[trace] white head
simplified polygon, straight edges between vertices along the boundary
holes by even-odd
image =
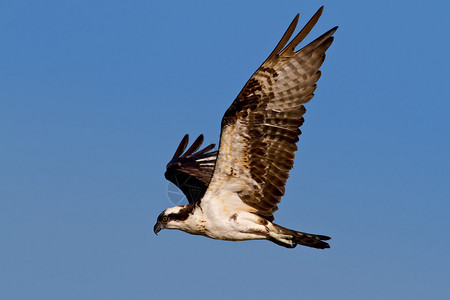
[[[171,207],[165,210],[158,216],[157,221],[154,227],[154,232],[156,234],[163,229],[179,229],[183,227],[184,222],[191,214],[194,208],[194,204],[187,204],[189,205]]]

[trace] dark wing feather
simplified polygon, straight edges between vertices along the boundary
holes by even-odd
[[[238,194],[243,203],[265,218],[273,221],[273,213],[285,192],[285,185],[293,164],[300,133],[299,127],[304,123],[303,115],[306,111],[303,105],[313,98],[317,80],[321,74],[319,69],[325,58],[325,52],[331,44],[337,27],[330,30],[300,50],[295,51],[295,47],[304,39],[317,22],[322,12],[322,6],[298,34],[287,44],[298,22],[298,14],[294,19],[278,44],[268,58],[251,77],[223,117],[219,154],[210,188],[221,189],[231,189]]]
[[[208,186],[212,176],[217,156],[217,151],[209,152],[215,147],[214,143],[198,151],[202,144],[204,139],[203,135],[200,135],[186,152],[184,152],[189,142],[189,136],[185,135],[179,145],[171,161],[167,164],[167,168],[165,174],[165,178],[175,184],[186,196],[189,202],[192,203],[199,201],[203,196]]]

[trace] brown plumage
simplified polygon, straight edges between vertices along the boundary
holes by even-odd
[[[243,151],[239,151],[246,163],[239,166],[250,170],[251,178],[259,184],[252,189],[244,189],[238,193],[243,202],[255,208],[259,215],[273,221],[273,212],[277,210],[277,206],[285,192],[285,185],[294,161],[296,146],[301,132],[299,128],[304,122],[303,115],[306,111],[303,105],[313,98],[316,87],[316,83],[321,74],[319,69],[325,58],[325,52],[334,40],[332,36],[337,27],[330,30],[300,50],[295,51],[295,47],[303,40],[316,23],[324,8],[320,8],[316,13],[291,42],[285,47],[297,24],[299,15],[296,16],[278,44],[260,68],[253,74],[225,114],[222,121],[222,134],[226,134],[228,126],[235,128],[238,123],[241,130],[238,134],[245,136],[245,140],[238,145]],[[222,149],[219,147],[219,160]]]

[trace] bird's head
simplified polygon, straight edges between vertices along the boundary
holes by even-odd
[[[194,207],[192,204],[187,204],[189,205],[181,206],[171,207],[165,210],[158,216],[156,224],[154,226],[154,231],[156,235],[157,233],[163,229],[180,229],[183,227],[184,221],[188,218],[192,211]]]

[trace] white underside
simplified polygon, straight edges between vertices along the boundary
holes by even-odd
[[[184,221],[171,224],[165,228],[172,229],[178,229],[191,234],[202,235],[214,239],[235,241],[254,240],[273,238],[288,244],[292,244],[291,236],[287,236],[279,233],[279,232],[272,223],[253,213],[254,208],[248,206],[243,203],[236,193],[230,192],[223,192],[221,196],[214,199],[208,199],[213,196],[207,192],[202,200],[201,206],[197,206],[194,210],[192,215]]]

